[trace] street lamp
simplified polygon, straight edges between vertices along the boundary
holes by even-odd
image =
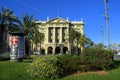
[[[109,50],[110,42],[110,34],[108,22],[109,19],[108,14],[108,4],[107,6],[108,0],[104,0],[105,9],[105,13],[104,17],[105,15],[106,25],[107,31],[108,43],[108,48]]]

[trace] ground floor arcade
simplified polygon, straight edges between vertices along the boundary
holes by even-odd
[[[69,46],[62,44],[63,45],[59,44],[58,45],[54,44],[50,44],[42,45],[42,43],[40,47],[40,45],[37,45],[37,47],[33,46],[33,50],[32,51],[42,52],[40,54],[44,55],[51,54],[58,54],[62,53],[63,54],[67,54],[69,51]]]
[[[68,52],[68,47],[61,47],[63,48],[59,47],[55,47],[55,48],[51,46],[50,46],[46,49],[42,48],[41,51],[42,54],[58,54],[62,53],[63,54],[67,54]]]

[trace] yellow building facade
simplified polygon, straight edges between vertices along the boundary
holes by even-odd
[[[79,32],[82,32],[80,33],[84,34],[84,24],[82,20],[78,21],[69,21],[67,17],[67,19],[62,19],[64,18],[56,17],[58,18],[49,19],[48,17],[46,21],[37,21],[35,22],[39,23],[39,31],[43,33],[44,33],[44,40],[41,45],[41,53],[44,54],[58,54],[62,53],[66,54],[69,53],[70,49],[68,40],[69,38],[68,33],[69,35],[69,29],[72,28],[73,28]],[[37,45],[37,49],[39,52],[40,48],[40,44]]]

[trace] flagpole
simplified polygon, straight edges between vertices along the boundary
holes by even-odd
[[[108,22],[109,18],[108,17],[108,5],[107,7],[108,0],[104,0],[105,10],[105,18],[106,22],[107,34],[108,42],[108,46],[107,46],[109,50],[110,44],[110,34]]]

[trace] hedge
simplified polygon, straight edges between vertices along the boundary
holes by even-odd
[[[59,78],[67,74],[73,73],[78,71],[81,72],[90,71],[107,70],[114,68],[113,53],[113,52],[109,50],[105,50],[91,49],[86,49],[86,51],[82,54],[78,56],[79,55],[56,55],[58,56],[54,55],[49,55],[39,56],[35,57],[34,61],[33,62],[30,66],[29,71],[31,74],[31,76],[35,77],[41,80],[47,80],[47,79],[51,80]]]

